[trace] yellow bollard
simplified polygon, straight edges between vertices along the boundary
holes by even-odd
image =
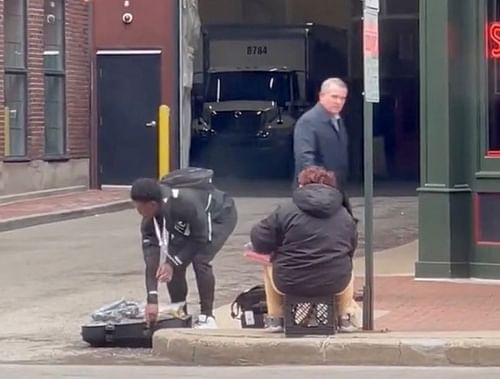
[[[10,154],[10,111],[9,107],[4,107],[4,156],[9,156]]]
[[[170,169],[170,108],[166,105],[161,105],[159,108],[159,117],[158,140],[158,170],[159,178],[161,178],[169,173]]]

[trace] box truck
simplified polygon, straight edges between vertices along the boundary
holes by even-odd
[[[224,25],[207,26],[203,28],[201,49],[197,52],[199,70],[195,74],[195,111],[192,124],[193,140],[192,149],[199,149],[208,144],[233,148],[232,152],[246,148],[244,154],[248,157],[249,152],[259,161],[276,163],[272,171],[289,171],[293,164],[293,129],[298,117],[315,103],[321,83],[324,79],[334,76],[344,78],[347,74],[347,31],[340,29],[310,24],[300,26]]]

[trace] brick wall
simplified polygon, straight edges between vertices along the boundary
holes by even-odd
[[[28,143],[27,150],[29,159],[42,159],[44,155],[44,142],[45,138],[44,129],[44,61],[43,53],[44,49],[44,37],[43,33],[44,23],[44,0],[28,0],[27,19],[27,48],[28,57],[27,61],[28,77]]]
[[[68,156],[72,158],[89,158],[89,118],[90,65],[88,43],[88,3],[83,0],[65,1],[66,53],[66,145]],[[45,19],[44,12],[44,0],[28,0],[27,26],[28,70],[28,158],[32,160],[43,159],[45,138],[44,129],[44,88],[43,43],[43,31]],[[4,43],[3,24],[3,6],[4,0],[0,0],[0,74],[0,104],[3,104],[4,67],[3,48]],[[0,112],[0,158],[4,157],[4,115]]]
[[[67,142],[68,152],[71,158],[85,158],[89,157],[90,151],[89,143],[90,103],[90,62],[88,40],[88,5],[86,1],[82,0],[66,1],[66,91],[67,113]]]
[[[1,160],[4,156],[5,139],[4,132],[4,120],[3,113],[1,110],[3,108],[4,100],[4,95],[3,84],[4,80],[3,75],[0,75],[0,135],[0,158]],[[3,10],[3,0],[0,0],[0,61],[0,73],[4,73],[4,38],[3,27],[4,23]]]

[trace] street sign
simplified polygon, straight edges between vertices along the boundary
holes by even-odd
[[[365,0],[365,8],[369,8],[372,9],[379,11],[380,9],[380,0]]]
[[[379,38],[378,17],[378,13],[375,9],[366,8],[364,9],[363,32],[363,45],[364,67],[364,84],[365,98],[367,102],[378,103],[380,98],[379,83]]]

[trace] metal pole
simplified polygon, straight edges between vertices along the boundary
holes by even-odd
[[[185,132],[184,117],[185,112],[183,99],[184,97],[184,74],[185,70],[184,65],[184,59],[187,59],[184,55],[184,39],[183,35],[184,31],[184,21],[183,17],[184,11],[187,7],[186,0],[178,0],[178,29],[179,33],[178,40],[178,50],[179,54],[178,59],[178,108],[178,118],[179,122],[178,131],[178,168],[183,168],[188,166],[190,162],[185,162],[184,154],[185,155],[184,149],[186,149],[184,142],[186,131]]]
[[[98,123],[97,100],[97,87],[96,82],[97,78],[96,67],[97,61],[95,45],[95,30],[96,26],[94,20],[95,6],[93,1],[89,1],[88,3],[88,48],[89,56],[90,78],[90,106],[89,119],[90,131],[89,135],[90,141],[90,170],[89,185],[91,189],[100,189],[99,176],[99,159],[100,159],[98,151]]]
[[[365,281],[363,303],[363,330],[374,330],[373,319],[374,297],[373,285],[374,281],[373,246],[373,104],[365,100],[364,105],[364,203],[364,235],[365,241],[364,245],[365,259]]]
[[[374,330],[373,314],[374,310],[374,266],[373,243],[373,103],[378,103],[380,98],[379,89],[379,47],[378,14],[380,10],[380,0],[363,0],[363,44],[364,66],[364,180],[364,191],[365,205],[364,209],[365,243],[365,276],[363,314],[363,330]]]

